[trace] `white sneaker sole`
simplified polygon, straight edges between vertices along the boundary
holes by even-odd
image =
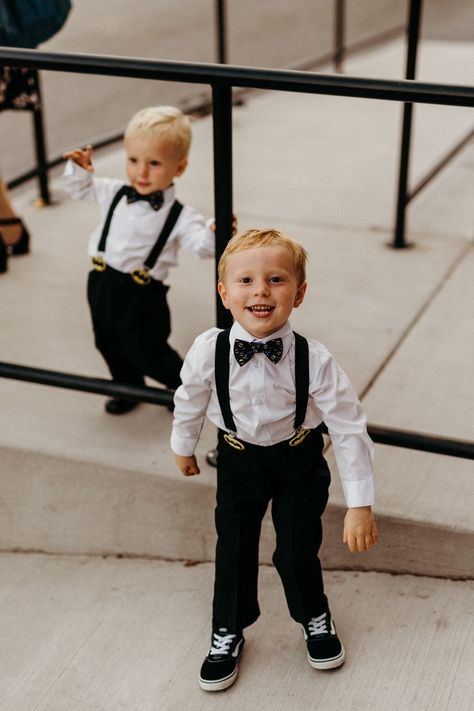
[[[328,659],[321,660],[313,659],[308,652],[307,657],[308,661],[311,667],[320,670],[326,670],[335,668],[339,667],[343,665],[345,660],[345,648],[341,645],[342,648],[340,653],[338,656]]]
[[[229,687],[235,682],[238,675],[238,665],[233,672],[227,677],[212,682],[204,680],[199,676],[199,685],[203,690],[208,691],[220,691],[224,690]]]

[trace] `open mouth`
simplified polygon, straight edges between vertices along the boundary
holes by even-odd
[[[256,305],[252,306],[248,306],[247,309],[253,314],[259,316],[265,316],[270,314],[274,309],[274,307],[269,305]]]

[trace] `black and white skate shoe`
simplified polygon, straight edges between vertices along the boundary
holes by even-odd
[[[303,626],[304,634],[307,646],[307,657],[310,665],[314,668],[321,670],[333,669],[342,665],[345,659],[345,650],[337,635],[336,629],[329,610],[316,617],[311,618],[307,625]]]
[[[241,632],[239,633],[233,633],[224,627],[219,627],[214,629],[212,636],[210,650],[201,667],[199,678],[199,684],[201,688],[207,691],[218,691],[223,690],[231,686],[236,680],[238,673],[238,661],[245,641]]]

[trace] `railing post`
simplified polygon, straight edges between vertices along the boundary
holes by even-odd
[[[226,0],[216,0],[215,4],[216,22],[216,34],[217,56],[217,62],[221,64],[227,64],[228,59],[227,54],[227,27]]]
[[[212,86],[213,104],[213,135],[214,165],[215,232],[216,244],[216,283],[217,281],[217,264],[232,234],[232,216],[233,212],[232,189],[232,86],[225,84],[217,83]],[[222,304],[219,297],[217,297],[216,308],[216,323],[219,328],[228,328],[232,323],[232,318],[230,312]]]
[[[412,246],[405,241],[406,208],[408,203],[407,194],[410,152],[413,103],[404,103],[400,156],[398,190],[394,240],[389,246],[396,248],[404,248]],[[421,20],[422,0],[410,0],[406,70],[406,79],[414,80],[416,72],[416,62]]]
[[[48,170],[46,154],[46,147],[44,126],[39,72],[36,72],[36,78],[39,97],[40,95],[40,108],[33,112],[33,121],[34,139],[36,158],[37,171],[41,204],[45,205],[50,204],[50,198],[48,180]]]
[[[334,31],[334,51],[333,58],[335,70],[340,73],[342,65],[345,55],[345,0],[335,0]]]

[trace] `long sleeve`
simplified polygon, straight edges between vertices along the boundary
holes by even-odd
[[[92,173],[86,170],[69,160],[66,164],[63,176],[63,186],[66,193],[75,199],[97,202],[102,205],[110,203],[112,198],[118,190],[124,183],[124,181],[115,179],[105,178],[98,178]]]
[[[185,358],[181,373],[182,385],[177,389],[174,399],[175,406],[173,426],[171,438],[171,448],[174,453],[183,456],[191,456],[194,452],[199,439],[212,391],[214,378],[213,371],[213,347],[218,329],[213,328],[200,335],[196,340]]]
[[[215,255],[215,234],[210,228],[213,223],[213,218],[206,222],[201,214],[194,208],[188,205],[185,210],[182,221],[177,225],[180,245],[184,250],[200,258],[213,258]]]
[[[347,505],[353,507],[374,504],[373,463],[373,446],[366,429],[366,419],[360,403],[346,374],[328,351],[319,351],[319,363],[313,369],[313,377],[310,387],[310,395],[316,408],[327,426],[334,450],[335,457],[341,480]]]

